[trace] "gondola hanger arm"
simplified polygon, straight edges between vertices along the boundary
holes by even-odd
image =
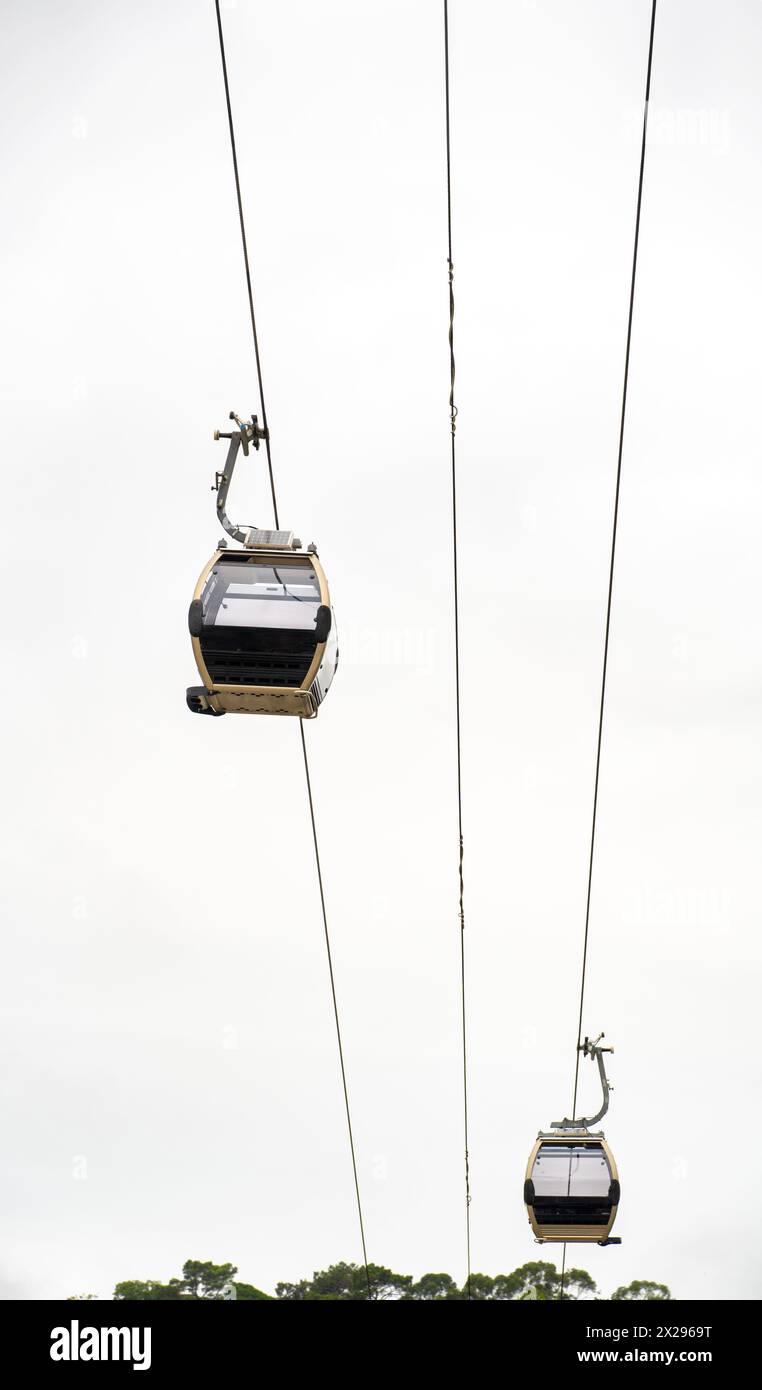
[[[610,1092],[613,1088],[607,1078],[603,1056],[604,1053],[613,1053],[613,1047],[604,1047],[600,1046],[601,1039],[605,1036],[602,1032],[594,1041],[585,1036],[584,1042],[578,1045],[577,1051],[597,1062],[602,1090],[603,1100],[602,1105],[598,1112],[592,1117],[566,1118],[559,1122],[551,1122],[551,1128],[560,1130],[589,1129],[600,1121],[607,1112],[609,1107]]]
[[[240,450],[248,456],[251,445],[258,451],[262,439],[269,439],[268,431],[259,425],[257,416],[253,414],[249,421],[244,421],[232,410],[229,417],[238,425],[238,429],[228,432],[214,431],[214,440],[226,439],[230,441],[226,460],[223,472],[216,472],[212,490],[217,492],[216,510],[220,524],[230,537],[248,548],[263,544],[274,545],[278,548],[299,548],[300,542],[295,540],[292,532],[263,532],[254,527],[238,527],[228,517],[226,511],[227,498]]]

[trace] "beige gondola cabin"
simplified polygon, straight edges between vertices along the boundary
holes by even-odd
[[[217,716],[232,712],[314,718],[330,686],[337,667],[338,644],[326,577],[314,548],[296,551],[288,541],[281,549],[275,544],[238,550],[218,548],[200,575],[189,611],[189,626],[194,656],[203,685],[186,692],[187,706],[195,713]]]
[[[614,1244],[610,1237],[620,1198],[620,1185],[613,1155],[602,1133],[592,1134],[585,1129],[539,1134],[529,1157],[524,1186],[524,1200],[533,1232],[538,1243],[554,1242]]]

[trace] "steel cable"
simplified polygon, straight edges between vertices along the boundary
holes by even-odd
[[[456,430],[454,328],[454,286],[450,117],[450,80],[448,0],[444,0],[445,118],[447,193],[448,277],[449,311],[450,394],[449,398],[451,450],[452,529],[456,727],[457,796],[458,814],[458,856],[462,1058],[466,1239],[467,1273],[467,1296],[471,1299],[470,1165],[469,1154],[467,1039],[465,952],[463,798],[462,793],[460,639],[458,561]]]
[[[355,1192],[368,1299],[373,1300],[372,1284],[367,1255],[364,1225],[343,1048],[338,1004],[326,908],[308,756],[302,719],[299,722],[317,872],[334,1016],[338,1045],[342,1085],[348,1132]],[[275,526],[279,528],[279,521],[264,393],[260,354],[254,306],[249,258],[241,191],[233,120],[219,0],[215,0],[215,5],[238,209],[254,347],[256,366]]]
[[[586,905],[575,1065],[572,1119],[576,1114],[579,1076],[580,1052],[588,954],[590,915],[605,704],[616,548],[631,345],[636,277],[643,189],[655,24],[657,0],[652,0],[638,185],[623,381],[610,557],[596,753],[592,817],[588,866]],[[561,1297],[563,1297],[563,1275],[562,1271]],[[566,1251],[564,1246],[564,1268]]]

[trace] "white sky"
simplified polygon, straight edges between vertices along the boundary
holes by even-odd
[[[0,102],[3,105],[2,380],[6,562],[2,973],[2,1286],[5,1296],[108,1295],[117,1279],[170,1277],[187,1257],[235,1261],[244,1278],[268,1288],[360,1254],[298,730],[289,720],[193,719],[184,686],[196,682],[185,617],[197,576],[217,540],[211,482],[229,409],[258,408],[212,0],[7,7]],[[308,731],[370,1258],[414,1274],[464,1271],[441,14],[439,0],[228,4],[223,11],[282,524],[317,542],[329,576],[341,637],[341,667],[324,710]],[[659,0],[626,441],[585,1030],[607,1030],[615,1091],[606,1130],[621,1169],[620,1248],[572,1252],[606,1291],[635,1277],[667,1281],[680,1298],[759,1297],[761,14],[752,0]],[[473,1267],[492,1274],[538,1257],[560,1260],[560,1247],[536,1247],[521,1202],[524,1165],[536,1131],[571,1105],[594,747],[646,50],[649,0],[451,0]],[[245,523],[270,524],[263,456],[239,471],[230,510]]]

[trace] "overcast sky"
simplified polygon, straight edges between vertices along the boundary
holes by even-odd
[[[117,1280],[177,1275],[185,1258],[235,1261],[243,1277],[268,1290],[360,1251],[298,728],[292,720],[192,718],[184,691],[197,680],[185,615],[197,578],[218,537],[210,485],[226,446],[211,442],[231,410],[258,408],[213,0],[5,0],[2,105],[2,399],[6,459],[2,1038],[2,1292],[5,1297],[108,1296]],[[418,1275],[428,1269],[465,1277],[448,407],[443,45],[440,0],[227,0],[227,49],[281,519],[306,541],[317,540],[340,624],[341,667],[320,717],[307,727],[370,1259]],[[760,316],[762,11],[754,0],[659,0],[625,447],[584,1031],[607,1031],[615,1091],[606,1124],[624,1190],[614,1248],[572,1251],[605,1291],[638,1277],[666,1281],[680,1298],[751,1298],[761,1294],[758,1232],[762,1195],[753,1156],[760,1144],[760,841],[762,819]],[[534,1246],[521,1197],[527,1155],[538,1129],[569,1111],[572,1086],[606,587],[650,6],[648,0],[451,0],[457,368],[473,1268],[489,1274],[562,1249]],[[271,524],[262,455],[239,466],[230,514],[245,523]],[[595,1069],[583,1063],[582,1103],[595,1105]]]

